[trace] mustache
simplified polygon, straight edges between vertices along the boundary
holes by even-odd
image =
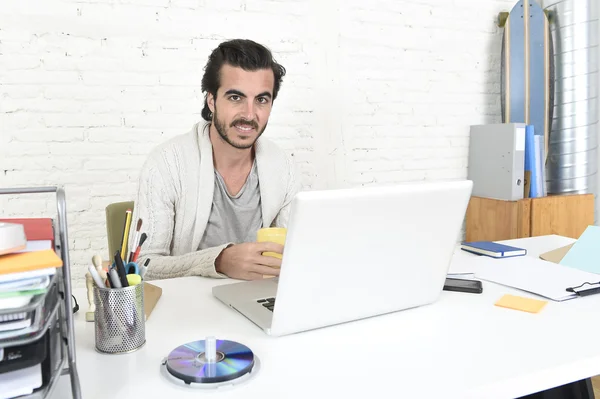
[[[231,123],[230,127],[234,127],[236,125],[249,126],[255,129],[256,130],[258,130],[258,126],[257,122],[253,120],[249,121],[244,119],[236,119],[238,120],[235,120]]]

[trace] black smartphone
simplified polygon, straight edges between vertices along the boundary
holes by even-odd
[[[476,280],[472,280],[451,278],[446,278],[444,287],[443,289],[447,291],[451,291],[471,293],[482,293],[483,290],[481,281]]]

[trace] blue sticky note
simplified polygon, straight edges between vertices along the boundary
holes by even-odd
[[[590,225],[573,245],[560,262],[560,264],[566,266],[593,273],[600,274],[600,226],[594,226]]]

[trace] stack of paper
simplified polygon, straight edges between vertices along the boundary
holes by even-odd
[[[575,293],[567,291],[568,288],[578,287],[585,283],[596,284],[600,283],[600,275],[564,266],[529,256],[515,258],[493,259],[486,257],[480,257],[475,275],[477,278],[508,286],[539,295],[557,301],[562,301],[577,297]]]
[[[4,373],[0,373],[0,399],[15,398],[19,396],[32,394],[35,389],[39,388],[42,384],[42,369],[40,364],[29,367]]]
[[[0,311],[6,311],[12,309],[17,309],[27,305],[37,295],[46,294],[51,278],[55,273],[56,268],[48,268],[37,271],[0,275]],[[4,321],[2,315],[0,315],[0,324]],[[0,331],[3,331],[1,324]]]
[[[13,231],[4,230],[3,243],[20,242],[19,246],[13,245],[11,250],[7,244],[1,247],[13,252],[4,251],[0,255],[0,343],[10,346],[11,340],[26,337],[30,334],[37,332],[43,319],[43,312],[51,309],[42,310],[44,306],[49,306],[46,299],[55,299],[56,296],[49,297],[46,295],[51,287],[56,293],[56,286],[52,283],[58,267],[62,267],[63,262],[53,249],[42,249],[47,244],[39,245],[35,241],[32,246],[37,248],[27,248],[23,235],[23,226]],[[40,363],[32,366],[0,373],[0,399],[32,394],[34,390],[42,386],[42,367]],[[10,241],[11,235],[21,234],[20,241]],[[0,348],[0,362],[4,359]],[[48,231],[42,237],[49,237]],[[35,240],[27,239],[28,244]],[[34,252],[28,250],[40,249]],[[48,241],[52,246],[52,240]]]
[[[0,339],[15,335],[32,325],[31,312],[22,312],[21,309],[30,304],[33,299],[47,292],[52,277],[56,272],[56,268],[62,266],[62,261],[53,250],[46,250],[37,252],[12,254],[0,256]]]
[[[15,273],[19,273],[50,268],[62,267],[62,260],[56,253],[54,250],[43,250],[43,251],[19,253],[16,253],[0,256],[0,275]]]

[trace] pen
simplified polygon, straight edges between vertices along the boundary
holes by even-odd
[[[111,287],[114,288],[122,288],[122,286],[117,272],[114,268],[109,270],[109,278]]]
[[[136,262],[138,257],[141,250],[141,247],[147,238],[147,234],[145,233],[144,232],[141,236],[141,238],[138,246],[133,257],[133,262]]]
[[[135,236],[131,244],[131,251],[129,252],[129,256],[127,261],[128,263],[133,261],[134,257],[134,253],[136,250],[136,246],[135,246],[138,241],[140,232],[142,225],[142,220],[143,219],[139,218],[137,223]]]
[[[123,260],[119,251],[118,249],[114,257],[115,261],[116,271],[122,287],[127,287],[128,285],[126,275],[127,275],[125,269],[123,262]]]
[[[120,254],[121,254],[123,260],[125,259],[127,252],[128,244],[128,237],[131,224],[132,210],[127,208],[126,212],[126,216],[124,229],[121,250]]]
[[[148,267],[148,265],[150,261],[149,257],[145,262],[143,266],[140,269],[140,275],[142,278],[143,279]]]

